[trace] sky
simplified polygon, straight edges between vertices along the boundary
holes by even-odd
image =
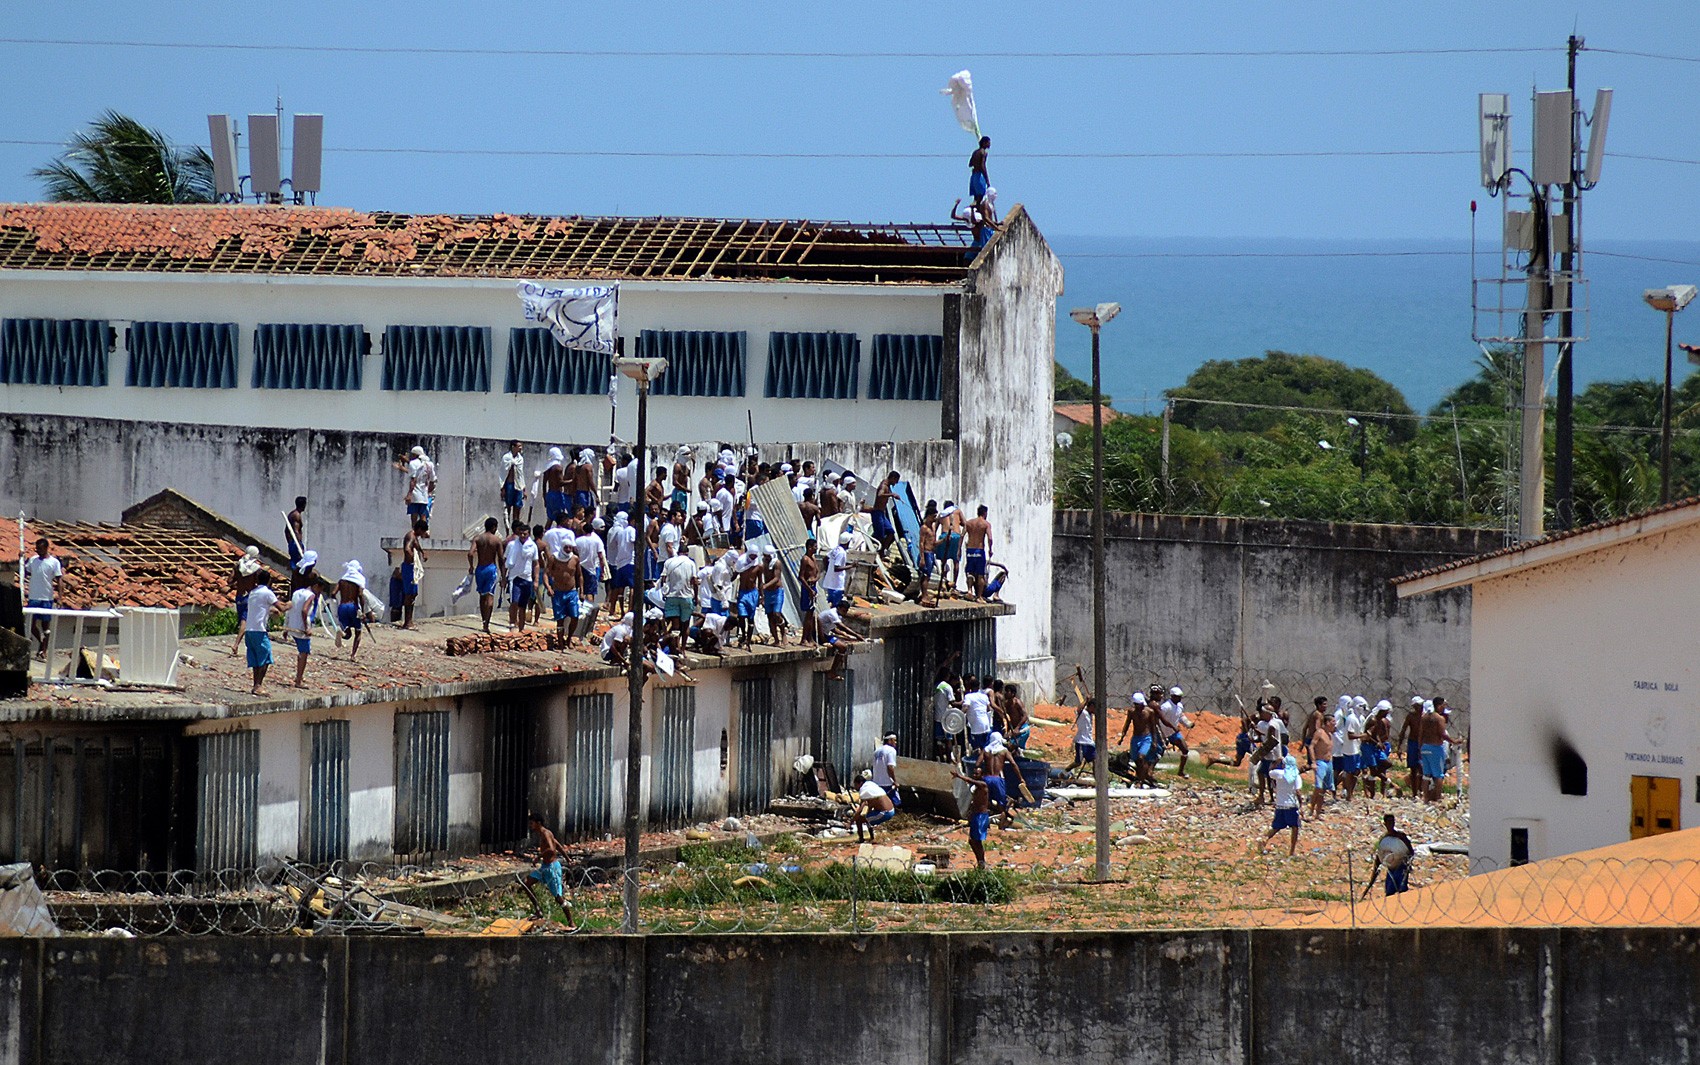
[[[1023,202],[1046,233],[1097,236],[1412,240],[1467,238],[1470,200],[1482,200],[1476,155],[1476,94],[1512,93],[1514,144],[1528,148],[1529,91],[1564,87],[1564,41],[1574,28],[1586,39],[1577,81],[1587,108],[1597,86],[1617,89],[1601,185],[1587,200],[1586,234],[1599,244],[1700,233],[1700,5],[1578,4],[1441,0],[1417,6],[1314,2],[1294,4],[981,3],[473,5],[426,0],[404,5],[305,0],[265,12],[196,0],[148,5],[100,0],[78,5],[12,5],[0,37],[0,202],[37,199],[40,185],[28,173],[103,108],[122,110],[182,141],[207,142],[206,113],[270,111],[281,92],[285,111],[325,113],[325,189],[319,202],[373,210],[804,217],[866,221],[943,221],[964,187],[972,137],[956,126],[940,89],[956,69],[971,69],[1001,205]],[[1151,158],[1152,153],[1453,152],[1449,155]],[[1380,51],[1526,48],[1530,51],[1401,55],[1176,55],[1172,53]],[[268,46],[270,50],[22,43],[31,39]],[[278,49],[286,46],[417,49],[401,53]],[[576,152],[588,155],[417,154],[419,147],[447,153]],[[1673,53],[1688,61],[1620,55],[1622,51]],[[445,54],[428,49],[489,49],[498,54]]]

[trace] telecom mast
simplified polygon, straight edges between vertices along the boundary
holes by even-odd
[[[1472,337],[1480,344],[1513,344],[1523,348],[1519,439],[1512,471],[1518,486],[1515,525],[1507,514],[1507,540],[1519,543],[1545,534],[1544,466],[1545,346],[1556,345],[1559,374],[1556,480],[1558,528],[1568,528],[1573,520],[1571,501],[1571,360],[1576,342],[1587,339],[1588,300],[1582,253],[1581,194],[1599,182],[1613,90],[1598,89],[1592,114],[1584,114],[1575,104],[1575,58],[1584,42],[1573,35],[1569,40],[1569,78],[1565,91],[1534,93],[1531,163],[1527,171],[1512,165],[1509,95],[1490,92],[1479,97],[1479,138],[1483,187],[1502,204],[1498,276],[1481,276],[1472,239]],[[1512,185],[1518,177],[1527,188],[1528,210],[1511,210]],[[1585,159],[1579,146],[1582,127],[1591,127]],[[1556,332],[1548,332],[1556,317]]]

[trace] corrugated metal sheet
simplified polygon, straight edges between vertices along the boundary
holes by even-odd
[[[515,703],[490,703],[486,713],[484,774],[485,796],[483,842],[492,847],[506,847],[524,840],[528,834],[526,819],[529,811],[529,781],[535,733],[534,719],[529,707]]]
[[[489,392],[492,342],[490,327],[392,325],[385,328],[381,387],[385,390],[417,391]]]
[[[599,836],[611,830],[612,759],[614,696],[610,693],[570,696],[568,707],[570,746],[565,780],[567,805],[564,829],[577,836]]]
[[[232,389],[237,386],[237,327],[235,323],[136,321],[127,329],[129,356],[125,382],[128,386]]]
[[[448,850],[450,752],[450,713],[446,711],[396,714],[396,759],[395,850],[400,855],[425,855]]]
[[[927,639],[921,634],[907,633],[885,639],[886,679],[883,732],[898,734],[898,751],[907,757],[928,758],[932,751],[932,713],[931,698],[932,684],[927,651]]]
[[[308,783],[303,810],[305,815],[303,856],[310,864],[323,865],[347,859],[349,835],[349,791],[350,729],[347,720],[334,720],[305,725],[308,760]]]
[[[911,335],[879,334],[873,337],[869,399],[938,401],[940,397],[943,337],[936,335]]]
[[[548,329],[542,328],[510,328],[504,392],[521,394],[600,395],[607,393],[611,362],[608,356],[592,351],[563,348]]]
[[[104,386],[108,384],[109,355],[114,342],[114,331],[106,320],[8,319],[0,320],[0,383],[63,386]]]
[[[752,488],[750,494],[765,523],[768,532],[762,537],[750,538],[749,543],[759,549],[772,545],[780,551],[786,593],[783,614],[794,633],[801,633],[800,584],[797,573],[804,546],[809,534],[788,484],[784,479],[777,479]]]
[[[637,352],[639,358],[667,358],[668,370],[652,385],[652,394],[664,396],[744,396],[746,390],[747,332],[735,332],[642,330],[639,334]]]
[[[968,622],[964,622],[961,627],[962,635],[962,673],[984,678],[995,675],[997,658],[996,639],[996,624],[994,618]]]
[[[775,332],[770,334],[764,395],[769,398],[853,399],[857,397],[860,359],[860,337],[852,333],[789,333]]]
[[[369,337],[361,325],[311,324],[260,324],[255,328],[253,383],[254,388],[353,391],[361,390],[363,361],[370,348]]]
[[[174,746],[165,736],[128,734],[60,737],[36,735],[0,740],[0,853],[47,868],[161,869],[173,866],[172,842]]]
[[[197,798],[197,864],[201,870],[250,869],[256,865],[260,742],[258,730],[244,730],[199,738],[199,786]]]
[[[660,693],[659,724],[650,791],[652,820],[661,825],[672,825],[690,822],[693,814],[696,691],[694,687],[664,688]]]
[[[825,673],[813,673],[813,754],[817,762],[831,764],[836,769],[841,785],[848,786],[853,779],[852,772],[857,757],[853,747],[855,670],[846,669],[841,679],[833,680]],[[871,749],[865,759],[871,759]]]
[[[761,677],[735,680],[733,684],[737,703],[738,723],[736,760],[737,774],[732,802],[734,811],[740,813],[764,813],[771,802],[773,779],[772,750],[775,709],[772,678]]]

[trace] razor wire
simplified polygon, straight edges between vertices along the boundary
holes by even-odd
[[[1094,881],[1091,857],[1043,866],[983,870],[932,868],[895,860],[825,859],[783,854],[647,866],[639,872],[641,933],[874,933],[972,931],[1113,931],[1275,927],[1700,926],[1700,860],[1556,858],[1508,870],[1462,854],[1421,853],[1412,860],[1409,891],[1388,895],[1382,874],[1370,881],[1369,844],[1361,848],[1246,861],[1242,874],[1199,891],[1182,869],[1159,874],[1145,848],[1118,848],[1109,883]],[[362,866],[344,869],[340,880],[358,887],[391,911],[322,913],[279,890],[281,878],[256,872],[188,873],[150,878],[156,890],[140,891],[133,873],[52,873],[41,877],[50,910],[64,935],[155,936],[228,936],[288,934],[405,935],[611,934],[621,928],[621,873],[599,869],[569,869],[561,907],[532,908],[516,870],[492,876],[458,878],[415,867]],[[1286,887],[1270,885],[1269,873],[1284,869],[1307,874]]]

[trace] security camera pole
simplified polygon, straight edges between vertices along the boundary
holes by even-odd
[[[634,636],[627,641],[627,666],[629,687],[628,740],[626,754],[625,829],[622,931],[630,935],[638,932],[638,919],[643,687],[645,680],[643,656],[643,616],[646,586],[646,512],[639,484],[638,504],[633,509],[637,512],[633,596]],[[636,451],[639,471],[645,467],[647,442],[647,400],[650,384],[667,368],[666,360],[616,358],[615,367],[618,372],[633,379],[638,391]]]
[[[1094,649],[1093,692],[1094,712],[1093,723],[1095,754],[1093,766],[1096,806],[1095,878],[1101,882],[1109,879],[1110,839],[1108,797],[1107,681],[1104,542],[1105,538],[1105,512],[1103,482],[1102,400],[1100,362],[1100,329],[1121,311],[1119,303],[1100,303],[1094,308],[1078,308],[1070,311],[1071,319],[1091,329],[1092,343],[1093,442],[1093,645]]]

